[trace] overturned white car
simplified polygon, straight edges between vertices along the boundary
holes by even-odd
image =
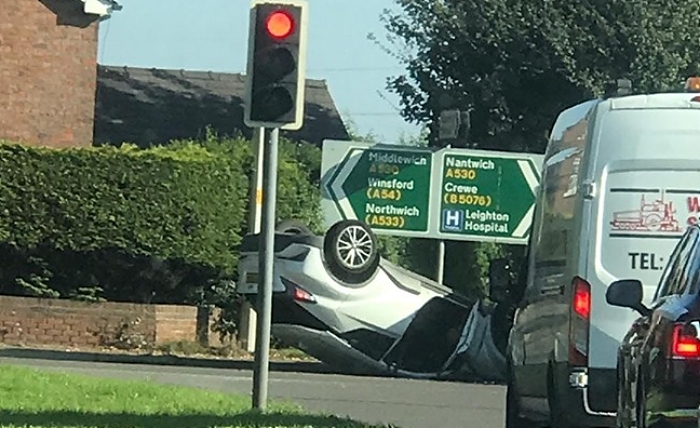
[[[498,381],[506,379],[504,353],[508,332],[498,325],[506,322],[507,314],[496,305],[488,305],[481,301],[473,304],[447,287],[388,262],[378,254],[376,237],[368,226],[356,220],[345,220],[335,224],[322,236],[313,235],[304,225],[293,221],[280,223],[275,238],[272,329],[273,336],[340,370],[368,374],[388,374],[411,377],[471,379]],[[259,235],[247,235],[241,246],[237,292],[254,301],[258,290],[258,249]],[[499,334],[494,334],[494,330],[504,330]]]

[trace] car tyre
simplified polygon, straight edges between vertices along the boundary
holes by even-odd
[[[380,260],[376,236],[365,223],[355,220],[344,220],[334,224],[325,234],[323,249],[325,260],[330,273],[339,281],[349,284],[361,284],[372,278],[378,267]]]
[[[313,233],[307,225],[303,222],[298,220],[292,219],[284,220],[277,224],[275,228],[276,232],[281,233],[301,235],[312,235]]]

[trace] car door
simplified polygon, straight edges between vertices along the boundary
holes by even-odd
[[[691,271],[700,269],[700,233],[697,225],[688,229],[677,245],[660,280],[659,286],[652,301],[650,315],[646,317],[646,328],[636,342],[637,346],[633,347],[631,356],[634,373],[634,381],[630,383],[630,393],[637,399],[641,399],[645,401],[650,391],[649,387],[654,384],[654,380],[648,375],[655,372],[653,366],[664,363],[665,351],[658,347],[667,345],[664,339],[671,324],[675,322],[680,315],[679,311],[682,311],[682,298],[690,284]],[[644,403],[635,402],[635,408],[646,408]]]
[[[635,389],[631,386],[635,384],[636,374],[635,367],[633,362],[644,339],[648,330],[649,322],[648,317],[639,317],[633,324],[630,329],[621,342],[618,352],[618,403],[617,414],[618,426],[626,427],[634,424],[634,410]]]

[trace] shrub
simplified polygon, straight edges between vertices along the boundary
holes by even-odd
[[[318,233],[323,232],[323,225],[320,204],[320,191],[319,182],[321,159],[321,149],[313,145],[281,139],[279,149],[277,203],[277,221],[289,219],[297,219],[307,223],[312,230]],[[237,328],[242,299],[234,293],[232,281],[212,280],[205,286],[194,289],[194,294],[190,301],[199,304],[214,305],[223,309],[215,329],[222,335],[234,334]],[[205,138],[198,141],[174,141],[171,147],[179,147],[183,145],[196,144],[219,157],[224,158],[231,162],[239,164],[247,177],[252,178],[254,171],[254,157],[249,141],[238,138],[221,138],[209,129]],[[241,233],[248,233],[249,200],[246,199],[246,215],[241,224]],[[249,186],[245,197],[250,198],[252,192]],[[248,185],[253,184],[250,179]]]
[[[210,131],[204,139],[196,141],[176,141],[166,146],[140,149],[130,145],[108,146],[86,149],[44,149],[4,143],[0,145],[0,277],[0,294],[76,299],[90,301],[104,300],[155,303],[214,305],[224,309],[220,327],[222,333],[232,333],[236,326],[239,301],[232,289],[238,258],[238,245],[248,229],[250,179],[254,164],[249,141],[238,138],[219,138]],[[320,149],[310,145],[282,140],[280,148],[278,194],[278,221],[293,218],[307,222],[315,231],[322,231],[320,195],[314,170],[320,168]]]
[[[277,222],[288,219],[297,219],[307,223],[311,229],[317,232],[323,232],[322,217],[320,205],[320,183],[321,149],[311,144],[302,142],[294,142],[281,137],[279,150],[278,169],[277,206]],[[246,194],[246,198],[252,197],[251,188],[255,165],[250,142],[241,138],[222,138],[209,129],[206,135],[202,140],[177,140],[167,147],[178,147],[194,144],[204,148],[218,157],[224,158],[233,163],[240,165],[244,175],[248,177]],[[249,198],[245,200],[246,216],[241,223],[241,230],[248,233]]]
[[[247,182],[241,164],[218,157],[195,143],[172,148],[136,149],[132,146],[56,150],[10,145],[0,145],[0,253],[4,259],[0,289],[1,293],[69,297],[106,298],[110,300],[152,301],[178,301],[186,296],[188,287],[196,286],[207,277],[234,274],[238,256],[232,249],[241,239],[241,225],[245,215]],[[95,288],[101,288],[101,296],[94,293]]]

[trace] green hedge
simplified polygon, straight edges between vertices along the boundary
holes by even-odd
[[[244,202],[246,181],[240,164],[225,162],[200,147],[192,145],[176,150],[141,150],[107,148],[80,150],[31,149],[20,146],[0,146],[0,200],[4,206],[0,213],[0,240],[12,245],[29,248],[47,243],[59,250],[88,251],[106,248],[124,249],[135,255],[153,255],[165,258],[182,258],[188,261],[230,269],[234,267],[236,260],[229,248],[240,239],[239,230],[245,210]]]
[[[140,149],[130,146],[81,149],[42,149],[10,144],[0,144],[0,274],[0,293],[7,294],[139,302],[224,304],[231,294],[230,286],[221,286],[221,279],[234,279],[238,259],[237,246],[247,229],[249,188],[249,178],[253,164],[249,142],[242,139],[220,139],[210,135],[202,141],[178,141],[168,146]],[[281,152],[278,203],[279,218],[297,218],[308,221],[317,229],[320,225],[318,190],[309,180],[309,157],[302,163],[295,159],[296,145],[283,141]],[[320,159],[320,149],[316,152],[310,159]]]

